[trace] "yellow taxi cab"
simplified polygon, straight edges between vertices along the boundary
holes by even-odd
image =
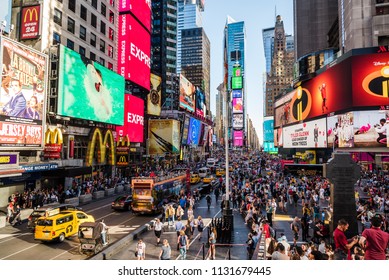
[[[195,184],[199,183],[201,179],[199,175],[200,174],[194,173],[192,173],[190,178],[190,182],[191,184]]]
[[[225,169],[221,168],[217,168],[219,169],[216,169],[216,175],[217,177],[221,177],[221,176],[225,175]]]
[[[201,180],[203,180],[203,184],[211,184],[215,179],[212,175],[208,175]]]
[[[85,222],[96,222],[93,216],[89,215],[82,211],[76,210],[71,210],[60,212],[59,214],[48,217],[42,217],[37,219],[35,228],[34,237],[37,240],[46,241],[50,241],[55,240],[61,242],[63,242],[67,236],[68,237],[78,233],[79,225]]]

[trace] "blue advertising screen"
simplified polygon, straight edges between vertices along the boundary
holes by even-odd
[[[263,124],[263,131],[264,133],[263,140],[267,142],[273,142],[274,140],[274,120],[265,120]]]
[[[194,118],[190,118],[189,128],[188,135],[188,139],[187,144],[189,145],[193,144],[198,145],[199,143],[200,136],[201,130],[201,122],[198,120]]]
[[[242,90],[240,89],[236,89],[232,90],[232,98],[242,98]]]

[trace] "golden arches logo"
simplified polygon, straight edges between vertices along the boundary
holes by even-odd
[[[45,135],[45,144],[57,144],[62,145],[63,143],[63,136],[61,130],[58,128],[53,129],[55,130],[48,129],[46,130]]]
[[[366,76],[362,82],[362,86],[366,93],[376,97],[388,98],[389,96],[389,66],[385,66],[380,70],[373,72]]]
[[[124,136],[120,136],[117,142],[117,146],[120,147],[129,147],[130,145],[130,140],[128,135]]]
[[[99,128],[95,128],[92,135],[91,139],[88,144],[86,159],[86,166],[91,166],[93,162],[95,148],[97,143],[98,152],[97,155],[97,162],[100,164],[104,162],[106,155],[108,149],[109,151],[108,165],[115,165],[115,157],[114,142],[114,138],[111,130],[107,130],[104,136],[104,141],[103,138],[103,134]]]
[[[28,22],[32,22],[33,20],[34,15],[35,17],[34,23],[35,22],[39,21],[38,20],[38,11],[37,7],[33,6],[35,7],[27,8],[26,8],[24,17],[24,21],[22,22],[26,23],[27,21],[27,17],[29,16],[29,20]]]

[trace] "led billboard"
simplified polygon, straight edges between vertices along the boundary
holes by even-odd
[[[60,115],[119,125],[123,125],[124,115],[124,78],[95,62],[84,57],[72,50],[60,45],[60,52],[58,80],[58,114]]]
[[[150,35],[147,30],[143,28],[131,14],[123,14],[119,16],[119,37],[118,41],[119,45],[118,56],[118,72],[127,80],[131,81],[140,86],[150,91],[150,64],[151,44]]]
[[[22,7],[20,22],[20,39],[22,40],[31,39],[35,39],[39,37],[40,35],[39,24],[40,26],[40,5],[36,5],[34,6],[30,6]]]
[[[147,29],[149,32],[151,29],[151,0],[119,0],[119,12],[131,12]]]
[[[205,104],[205,96],[201,89],[198,87],[197,86],[195,92],[196,104],[196,114],[202,116],[206,115],[205,114],[206,107]]]
[[[189,145],[198,145],[199,143],[201,131],[201,123],[198,119],[192,118],[190,118],[187,143]]]
[[[274,140],[274,122],[271,118],[271,120],[264,120],[263,125],[263,141],[269,142],[273,142]]]
[[[0,64],[2,76],[1,80],[0,99],[0,146],[11,148],[12,147],[34,147],[38,148],[42,147],[43,133],[43,121],[45,120],[47,68],[47,63],[48,59],[46,55],[24,45],[13,41],[5,37],[1,37],[0,51],[2,63]]]
[[[119,137],[124,137],[128,135],[130,142],[142,143],[144,139],[143,140],[144,122],[144,101],[140,98],[134,96],[130,94],[125,94],[124,101],[124,126],[119,126],[115,129]]]
[[[188,134],[189,130],[190,118],[189,116],[185,116],[185,119],[183,124],[182,135],[182,139],[181,143],[184,145],[186,145],[188,140]]]
[[[329,117],[327,118],[328,136],[328,147],[337,148],[368,147],[387,147],[387,129],[389,125],[387,121],[389,118],[389,110],[371,110],[367,111],[354,111]]]
[[[232,91],[232,98],[242,98],[242,89],[235,89],[233,90]]]
[[[233,98],[232,103],[233,114],[234,113],[243,113],[243,99],[241,98]]]
[[[233,114],[232,123],[232,127],[235,129],[240,130],[238,129],[243,129],[244,125],[243,114]]]
[[[242,89],[243,87],[243,78],[241,77],[232,77],[231,80],[231,88],[234,89]]]
[[[181,74],[180,75],[180,107],[189,111],[190,112],[194,112],[195,110],[195,86],[190,82],[186,79],[186,77]]]
[[[161,113],[161,86],[162,78],[154,74],[150,74],[150,82],[151,88],[149,93],[147,96],[147,114],[159,116]]]
[[[283,148],[323,148],[327,147],[327,142],[326,119],[324,118],[308,122],[298,124],[286,127],[283,128]]]
[[[243,131],[234,131],[233,134],[233,144],[235,147],[239,147],[243,146],[244,137],[243,136]]]
[[[180,149],[180,122],[175,120],[150,119],[148,123],[149,123],[148,133],[149,137],[149,155],[163,155],[166,153],[178,153]]]

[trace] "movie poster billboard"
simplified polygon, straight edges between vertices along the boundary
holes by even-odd
[[[118,55],[118,73],[128,80],[150,91],[150,75],[151,63],[150,59],[151,51],[151,41],[149,32],[141,26],[137,20],[130,14],[121,14],[119,17],[119,36],[118,40],[119,44]]]
[[[195,110],[195,86],[190,82],[186,79],[186,77],[181,74],[180,75],[180,107],[189,111],[190,112],[194,112]]]
[[[163,155],[166,153],[179,153],[180,149],[180,122],[176,120],[158,119],[150,119],[148,123],[149,123],[148,131],[149,139],[149,155]]]
[[[43,139],[43,128],[45,117],[47,78],[47,56],[33,49],[1,36],[0,55],[2,61],[1,66],[2,77],[1,80],[0,103],[0,147],[17,148],[41,148]]]
[[[194,118],[190,118],[187,143],[189,145],[199,145],[200,136],[201,132],[201,124],[200,120]]]
[[[151,86],[149,94],[147,96],[147,114],[151,115],[160,116],[161,112],[161,86],[162,78],[152,73],[150,76],[150,86]]]
[[[312,121],[294,125],[283,128],[283,148],[327,148],[327,141],[326,118],[316,120]]]
[[[274,131],[274,146],[277,147],[283,147],[283,129],[281,128],[275,128]]]
[[[22,40],[37,39],[40,35],[40,5],[35,5],[33,6],[28,6],[22,7],[20,22],[20,39]]]
[[[151,0],[119,0],[119,11],[120,13],[125,12],[131,12],[146,28],[149,32],[151,29]]]
[[[244,125],[244,121],[243,114],[233,114],[232,123],[232,124],[233,129],[240,130],[238,129],[243,129]]]
[[[383,147],[387,147],[387,129],[389,126],[389,110],[371,110],[367,111],[354,111],[342,114],[335,115],[327,118],[328,134],[328,147],[335,148],[350,148],[355,147],[360,148]]]
[[[196,114],[200,116],[204,116],[205,114],[206,107],[205,104],[205,95],[203,91],[198,87],[197,86],[195,91],[196,105]]]
[[[242,147],[243,145],[244,138],[242,129],[241,131],[234,131],[233,134],[233,143],[235,147]]]
[[[243,113],[243,99],[241,98],[233,98],[232,103],[233,106],[232,110],[233,108],[233,113]]]
[[[123,77],[93,61],[84,57],[72,50],[60,44],[60,54],[58,80],[58,114],[60,115],[118,125],[123,125],[124,115],[124,87],[125,83]]]
[[[124,107],[125,111],[124,118],[124,125],[116,127],[117,136],[124,137],[128,135],[130,143],[142,143],[144,140],[143,134],[144,136],[144,100],[140,98],[134,96],[130,94],[125,94],[125,98]]]

